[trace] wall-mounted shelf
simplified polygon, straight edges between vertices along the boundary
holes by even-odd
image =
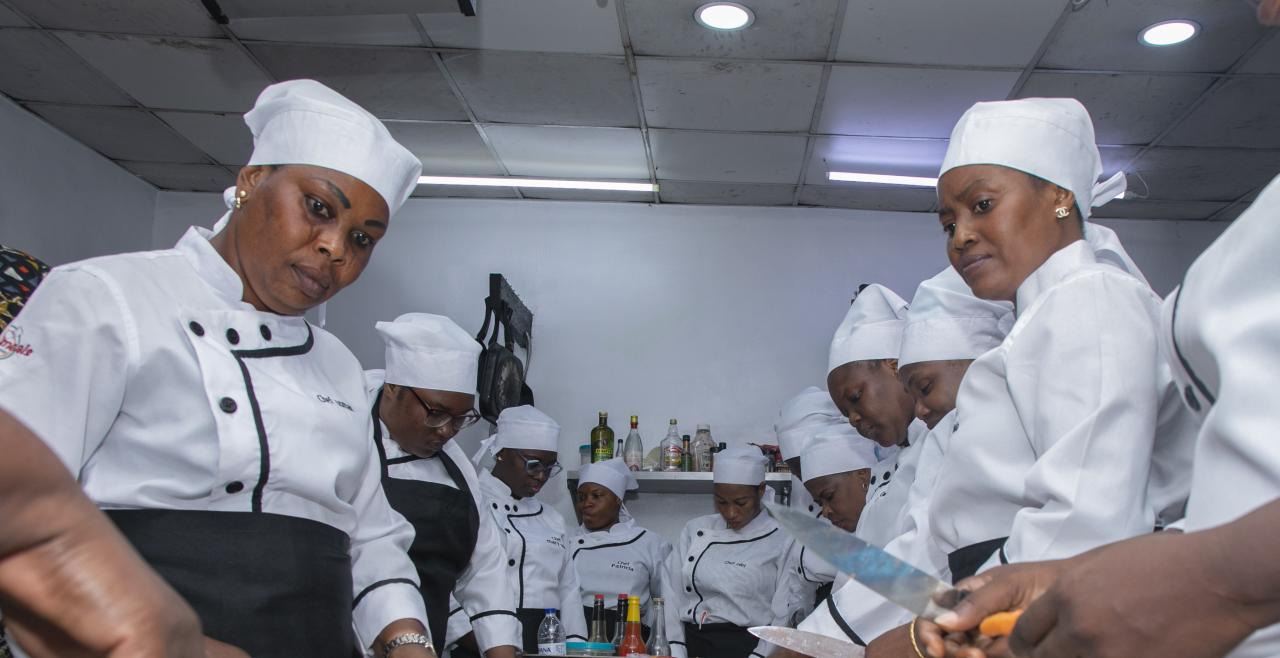
[[[657,472],[639,471],[634,473],[639,485],[639,493],[711,494],[713,485],[713,474],[709,472]],[[766,473],[766,484],[774,488],[780,501],[786,501],[789,497],[791,485],[791,473]],[[579,471],[569,471],[566,475],[571,494],[576,491],[579,475]]]

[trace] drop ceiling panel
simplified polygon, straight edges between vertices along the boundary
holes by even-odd
[[[636,63],[648,126],[716,130],[808,132],[822,74],[822,66],[812,64],[716,62],[639,58]]]
[[[0,27],[24,27],[29,25],[28,23],[6,6],[0,3]]]
[[[839,3],[835,0],[753,0],[748,3],[755,15],[754,24],[740,31],[722,32],[703,28],[693,19],[693,12],[706,0],[614,0],[623,2],[633,49],[637,55],[808,60],[826,60]]]
[[[251,108],[258,94],[271,81],[246,55],[227,40],[115,36],[61,31],[58,36],[84,58],[137,100],[148,107],[213,111],[246,111]]]
[[[838,171],[913,176],[936,177],[946,152],[947,144],[946,140],[928,139],[903,139],[864,137],[833,136],[816,138],[806,178],[806,184],[823,185],[828,184],[827,171]]]
[[[615,191],[521,188],[522,193],[526,199],[559,200],[610,202],[651,202],[653,198],[653,192],[633,192]]]
[[[430,53],[422,49],[400,48],[365,48],[254,44],[248,48],[277,79],[311,78],[328,85],[383,119],[450,120],[466,119],[466,115],[435,63]]]
[[[418,185],[411,196],[418,198],[481,198],[504,199],[515,199],[519,198],[514,188],[493,187],[448,186],[428,185]]]
[[[678,203],[724,205],[765,206],[788,206],[792,204],[795,189],[795,185],[746,184],[676,181],[661,180],[659,184],[659,192],[661,200],[666,203]]]
[[[1253,54],[1241,68],[1239,72],[1253,74],[1280,74],[1280,37],[1275,36],[1280,30],[1274,30],[1266,44]]]
[[[1102,218],[1185,220],[1204,220],[1225,208],[1228,204],[1224,202],[1137,200],[1121,199],[1112,201],[1104,206],[1094,209],[1092,216]]]
[[[504,173],[473,125],[469,124],[445,124],[402,122],[393,121],[385,123],[394,138],[422,160],[424,174],[435,175],[472,175],[485,176],[500,175]]]
[[[16,99],[39,101],[102,105],[134,105],[131,101],[117,90],[102,76],[86,64],[73,52],[51,35],[36,29],[0,29],[0,91]]]
[[[104,108],[84,106],[30,105],[30,109],[67,134],[112,159],[157,162],[194,163],[207,162],[205,156],[157,118],[145,111],[125,108]]]
[[[1031,60],[1063,9],[1065,3],[1046,0],[966,0],[962,2],[940,2],[936,0],[893,0],[886,2],[850,2],[846,12],[836,58],[843,61],[1006,67],[1022,68]]]
[[[1102,75],[1080,74],[1034,73],[1020,92],[1020,97],[1069,97],[1078,99],[1085,105],[1093,119],[1098,143],[1107,144],[1147,144],[1180,117],[1212,83],[1213,78],[1194,76]]]
[[[871,210],[918,212],[932,212],[936,205],[936,191],[931,188],[915,188],[896,186],[884,186],[850,183],[843,185],[807,185],[802,188],[800,196],[800,205],[806,205]],[[937,248],[940,252],[945,249],[943,232],[939,228]]]
[[[453,48],[622,55],[623,51],[616,8],[612,2],[600,3],[580,0],[482,0],[482,7],[473,18],[457,13],[420,14],[420,19],[433,45]]]
[[[512,175],[519,176],[648,180],[649,176],[642,137],[639,129],[488,125],[485,129],[497,154]]]
[[[323,44],[345,44],[399,46],[411,46],[422,45],[421,36],[409,15],[357,15],[353,16],[316,16],[245,18],[230,20],[230,28],[240,39],[285,42],[299,42]]]
[[[1106,70],[1222,72],[1229,68],[1266,30],[1257,23],[1252,7],[1242,1],[1222,0],[1139,0],[1113,1],[1093,0],[1069,16],[1045,52],[1040,65],[1047,68]],[[1185,43],[1167,47],[1144,46],[1137,38],[1141,30],[1154,23],[1173,19],[1192,19],[1202,27],[1198,36]]]
[[[798,180],[807,138],[797,136],[719,133],[705,133],[662,130],[652,130],[650,136],[658,178],[691,181],[711,181],[749,183],[778,183],[793,184]]]
[[[219,5],[229,18],[286,17],[309,16],[341,16],[391,14],[406,15],[421,12],[459,12],[457,0],[218,0]]]
[[[235,177],[225,168],[214,165],[139,162],[118,162],[121,166],[161,189],[180,191],[220,192],[235,184]]]
[[[1270,78],[1240,78],[1229,80],[1217,88],[1201,105],[1161,143],[1167,145],[1256,148],[1280,148],[1280,114],[1276,111],[1280,106],[1280,77]]]
[[[225,114],[182,112],[157,112],[158,116],[189,141],[222,164],[238,167],[247,164],[253,149],[252,136],[241,115],[233,113]]]
[[[627,67],[623,59],[560,54],[483,52],[446,56],[444,60],[475,114],[484,122],[594,126],[638,127],[637,107]]]
[[[222,36],[220,29],[198,1],[183,0],[11,0],[5,0],[44,28],[168,36],[213,37]]]
[[[1164,200],[1232,201],[1269,181],[1280,171],[1280,150],[1250,150],[1155,148],[1143,155],[1135,164],[1132,170],[1137,172],[1150,187],[1149,198]]]
[[[821,119],[821,132],[832,134],[948,138],[955,123],[966,110],[977,101],[1005,99],[1020,74],[1013,72],[973,71],[884,67],[836,66],[831,73]]]

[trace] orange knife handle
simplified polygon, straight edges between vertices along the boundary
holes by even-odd
[[[1017,621],[1023,612],[1019,611],[1005,612],[997,613],[987,617],[980,623],[979,630],[982,635],[990,637],[1001,637],[1010,635]]]

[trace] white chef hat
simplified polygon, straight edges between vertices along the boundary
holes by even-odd
[[[817,433],[833,423],[848,425],[826,390],[811,386],[805,389],[786,403],[781,409],[778,420],[774,425],[782,458],[787,460],[801,456],[805,444]]]
[[[521,450],[534,450],[558,453],[559,445],[560,425],[548,415],[530,405],[505,408],[498,416],[496,433],[481,442],[480,448],[471,460],[478,468],[487,456],[506,448]]]
[[[477,388],[479,355],[481,348],[478,342],[448,317],[424,313],[405,313],[391,322],[377,322],[376,328],[383,338],[385,345],[386,382],[407,387],[475,394]]]
[[[876,444],[860,435],[846,423],[840,426],[832,426],[818,433],[807,445],[801,457],[801,468],[804,482],[828,475],[872,468],[878,463],[875,450]]]
[[[578,487],[588,483],[594,483],[604,487],[616,495],[620,500],[624,499],[627,491],[639,489],[639,484],[635,477],[622,458],[614,458],[589,464],[581,468]]]
[[[977,298],[954,269],[948,266],[938,274],[920,284],[911,302],[903,335],[899,366],[920,362],[959,359],[974,359],[999,345],[1012,327],[1014,319],[1012,303],[1002,301],[990,301]]]
[[[1057,185],[1074,193],[1081,219],[1088,219],[1091,208],[1105,204],[1125,192],[1126,182],[1123,172],[1119,172],[1106,181],[1097,183],[1103,169],[1090,114],[1080,102],[1071,98],[1028,98],[1018,100],[977,103],[964,113],[954,128],[939,176],[956,167],[978,164],[999,165],[1019,170]]]
[[[713,472],[713,482],[717,484],[733,484],[755,486],[765,482],[767,460],[758,447],[750,445],[736,445],[715,453]]]
[[[858,293],[834,335],[830,345],[828,373],[845,364],[857,361],[892,358],[897,359],[900,353],[902,333],[908,307],[907,302],[889,289],[879,284],[869,284]]]

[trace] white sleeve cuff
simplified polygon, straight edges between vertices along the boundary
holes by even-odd
[[[481,654],[495,647],[507,645],[518,648],[522,647],[521,627],[517,618],[512,611],[492,611],[481,613],[470,620]]]
[[[391,580],[380,583],[375,583],[361,592],[353,610],[353,624],[360,650],[367,656],[372,656],[371,647],[378,636],[389,624],[402,619],[415,619],[428,629],[426,610],[417,585],[413,583],[400,580]],[[429,636],[429,629],[425,634]]]

